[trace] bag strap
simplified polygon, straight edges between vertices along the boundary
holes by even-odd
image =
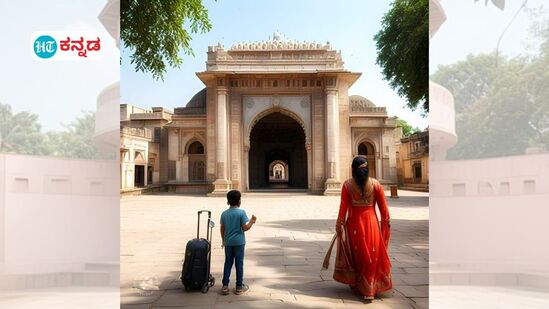
[[[327,252],[324,258],[322,269],[324,270],[328,269],[329,265],[329,261],[332,253],[333,247],[337,239],[337,232],[336,232],[333,237],[330,244]],[[347,211],[345,216],[344,219],[346,223],[346,221],[350,215],[350,209],[353,205],[348,205]],[[347,181],[343,183],[346,188],[348,193],[349,195],[350,193],[348,184],[350,183]]]
[[[329,265],[329,261],[331,256],[332,250],[337,238],[337,233],[335,233],[331,241],[330,245],[326,254],[323,261],[322,270],[324,270],[328,269]]]

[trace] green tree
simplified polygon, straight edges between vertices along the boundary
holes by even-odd
[[[549,107],[546,102],[549,95],[549,76],[546,71],[549,66],[549,53],[542,49],[539,55],[532,57],[516,57],[512,59],[500,58],[496,69],[494,62],[485,59],[494,59],[493,55],[468,56],[466,60],[449,66],[441,67],[433,76],[435,80],[452,91],[456,99],[456,132],[458,136],[458,143],[448,153],[448,159],[467,159],[524,154],[525,149],[531,146],[549,148]]]
[[[464,109],[462,113],[458,113],[456,119],[456,129],[458,137],[458,144],[449,151],[448,158],[453,159],[469,159],[524,154],[525,149],[529,147],[531,138],[536,134],[530,123],[532,114],[538,102],[528,99],[528,94],[524,85],[535,81],[535,77],[528,73],[531,69],[530,64],[517,60],[512,62],[500,63],[498,75],[492,83],[484,96]]]
[[[38,121],[38,116],[28,112],[13,113],[11,108],[9,105],[0,103],[0,153],[6,153],[29,154],[39,155],[48,154],[44,142],[44,135],[40,132],[41,127]]]
[[[414,128],[409,124],[408,124],[406,120],[402,119],[396,119],[397,127],[402,127],[403,137],[407,137],[410,135],[419,131],[419,128]]]
[[[95,113],[90,111],[84,111],[82,115],[69,124],[64,126],[66,130],[61,132],[48,132],[47,135],[48,145],[51,155],[63,157],[93,159],[105,158],[105,155],[101,155],[93,144],[93,138],[95,131]]]
[[[132,63],[137,71],[150,72],[155,79],[162,79],[166,71],[166,63],[172,67],[179,67],[182,63],[182,59],[179,55],[180,50],[189,55],[195,55],[190,45],[191,34],[204,33],[210,30],[212,26],[209,19],[207,10],[203,5],[201,0],[121,0],[121,30],[120,34],[123,45],[129,48],[132,53],[130,57]]]
[[[9,153],[39,155],[48,155],[64,157],[90,159],[108,159],[112,158],[112,154],[103,154],[99,152],[93,144],[93,137],[95,133],[95,113],[90,111],[86,111],[69,124],[64,126],[66,130],[61,132],[51,131],[45,133],[41,132],[41,126],[38,121],[38,116],[28,112],[13,113],[9,105],[0,103],[0,153]]]
[[[497,61],[495,53],[490,54],[468,55],[466,59],[450,65],[440,65],[435,73],[431,76],[431,80],[447,88],[454,96],[454,100],[456,112],[460,113],[464,111],[467,107],[476,102],[485,95],[488,90],[497,76],[498,69],[496,65]],[[506,59],[498,59],[506,64]]]
[[[382,22],[382,28],[374,37],[377,50],[377,64],[381,66],[384,79],[388,81],[391,87],[396,90],[399,95],[406,98],[408,107],[414,110],[419,106],[424,116],[429,111],[428,88],[428,63],[429,41],[429,6],[427,0],[395,0],[391,8],[384,16]]]

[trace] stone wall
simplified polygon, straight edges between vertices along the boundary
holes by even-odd
[[[541,244],[546,243],[546,228],[549,211],[547,204],[549,197],[549,154],[538,154],[474,160],[450,161],[431,161],[430,178],[430,227],[431,233],[430,242],[431,262],[451,268],[459,267],[464,270],[491,271],[497,273],[518,273],[535,269],[539,272],[541,266],[546,268],[549,257],[549,247]]]
[[[0,213],[4,216],[0,224],[0,234],[4,243],[0,248],[5,273],[39,273],[81,271],[85,263],[93,261],[117,262],[119,258],[119,193],[117,189],[119,180],[117,160],[106,161],[0,154]]]

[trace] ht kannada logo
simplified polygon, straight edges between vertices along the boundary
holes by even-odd
[[[101,39],[97,33],[88,31],[83,32],[75,31],[55,31],[45,32],[35,33],[31,38],[33,57],[39,60],[43,59],[60,60],[98,59],[102,57],[101,48]]]

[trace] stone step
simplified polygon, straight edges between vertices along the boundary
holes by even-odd
[[[89,262],[85,263],[84,268],[88,271],[96,271],[105,272],[110,274],[110,278],[109,285],[115,287],[120,285],[120,262],[112,262],[96,261],[94,262]]]
[[[427,184],[407,184],[398,188],[400,190],[416,191],[423,192],[429,192],[429,185]]]
[[[121,189],[120,192],[121,197],[128,196],[133,196],[147,194],[152,193],[165,192],[167,188],[163,185],[150,185],[146,187],[140,187]]]
[[[118,262],[108,262],[99,261],[95,262],[86,262],[85,265],[85,269],[93,271],[93,270],[100,271],[116,271],[120,269],[120,263]]]
[[[0,290],[17,290],[22,289],[45,288],[68,286],[107,286],[111,284],[111,279],[112,275],[108,272],[102,271],[88,271],[68,272],[45,273],[41,274],[4,274],[0,275]]]
[[[492,286],[522,286],[549,290],[549,275],[544,273],[539,274],[527,273],[515,273],[511,272],[507,273],[493,272],[478,272],[456,271],[431,271],[429,275],[431,285],[469,285]]]

